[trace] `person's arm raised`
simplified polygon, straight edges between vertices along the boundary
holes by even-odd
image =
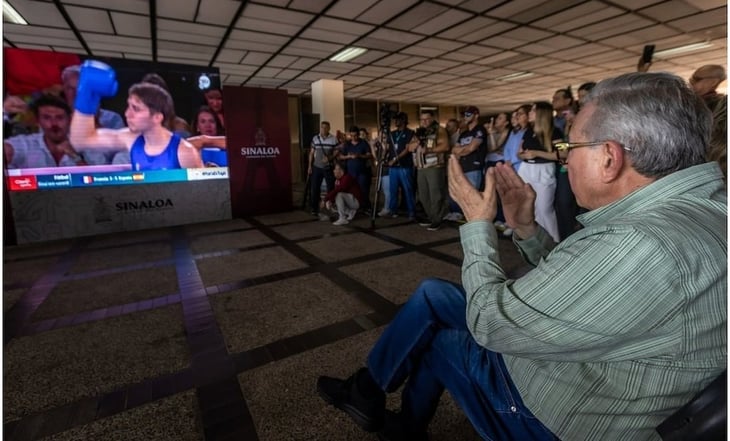
[[[79,150],[91,149],[112,150],[119,149],[120,145],[129,146],[119,135],[128,133],[127,129],[114,130],[110,129],[97,130],[95,124],[95,115],[99,107],[102,97],[115,96],[118,86],[114,70],[106,64],[93,60],[87,60],[82,65],[79,78],[77,93],[74,105],[75,109],[70,128],[69,139],[74,147]]]

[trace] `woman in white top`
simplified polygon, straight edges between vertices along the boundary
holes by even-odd
[[[530,184],[536,193],[535,210],[536,221],[548,232],[555,242],[559,242],[560,238],[554,204],[556,185],[556,168],[557,156],[552,146],[553,142],[562,141],[563,133],[553,125],[553,109],[550,103],[541,101],[534,103],[528,116],[530,124],[523,137],[521,151],[518,156],[523,160],[519,169],[518,174],[526,183]]]

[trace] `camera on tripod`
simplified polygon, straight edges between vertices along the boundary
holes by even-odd
[[[390,129],[392,119],[395,119],[398,114],[397,110],[392,110],[389,104],[382,104],[380,111],[380,127],[382,133],[388,133]]]

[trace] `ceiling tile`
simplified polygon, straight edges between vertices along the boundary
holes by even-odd
[[[350,20],[344,20],[323,16],[317,19],[309,28],[311,28],[354,35],[361,35],[371,31],[374,27],[374,26]]]
[[[281,68],[286,68],[290,66],[294,62],[299,58],[294,56],[280,55],[276,55],[273,59],[269,61],[268,65]]]
[[[671,21],[670,20],[700,12],[700,9],[690,5],[682,1],[672,1],[671,6],[664,3],[659,4],[642,9],[638,11],[640,14],[645,15],[661,22]]]
[[[435,49],[423,47],[416,45],[415,45],[402,49],[402,53],[419,56],[428,57],[436,57],[444,53],[445,51],[441,49]]]
[[[300,36],[300,37],[312,40],[317,40],[325,42],[335,42],[343,45],[347,45],[355,41],[359,36],[340,32],[330,31],[308,27]]]
[[[149,38],[150,36],[150,22],[148,17],[139,15],[116,12],[112,12],[111,15],[115,30],[117,34],[122,35]]]
[[[497,17],[497,18],[506,19],[521,13],[530,8],[538,6],[546,2],[543,0],[514,0],[506,3],[494,9],[490,9],[487,13],[488,16]]]
[[[693,31],[725,23],[727,19],[727,11],[726,7],[722,7],[713,10],[700,13],[692,16],[679,19],[669,22],[668,24],[674,27],[676,27],[685,31]]]
[[[371,65],[369,66],[365,66],[353,72],[353,74],[362,76],[379,77],[387,75],[396,71],[397,70],[393,68],[389,68],[378,66]]]
[[[157,34],[157,38],[161,41],[173,42],[178,45],[185,44],[195,44],[206,45],[214,47],[218,46],[221,38],[209,37],[200,35],[182,32],[175,32],[158,30]]]
[[[87,6],[99,9],[108,9],[114,11],[141,14],[149,14],[149,0],[128,0],[116,2],[111,2],[108,0],[77,0],[67,1],[69,0],[63,2],[67,4],[74,3],[72,4],[79,6]],[[13,5],[17,0],[14,0]]]
[[[481,16],[476,16],[458,26],[452,28],[444,31],[438,34],[439,37],[449,39],[460,39],[465,35],[481,30],[492,24],[497,23],[497,20]]]
[[[228,39],[225,44],[225,48],[233,50],[243,50],[252,51],[267,52],[271,53],[279,51],[282,46],[278,45],[267,44],[255,42],[238,40],[234,39]]]
[[[647,6],[659,3],[666,0],[612,0],[612,3],[623,7],[629,10],[637,10]]]
[[[411,30],[426,35],[433,35],[433,33],[452,27],[458,28],[461,22],[463,22],[474,16],[474,14],[455,9],[451,9],[423,23],[423,21]]]
[[[305,11],[315,13],[315,14],[322,10],[329,4],[331,0],[292,0],[288,7],[292,9]]]
[[[701,10],[707,10],[711,9],[718,8],[727,4],[726,0],[683,0],[686,2],[696,7]]]
[[[607,5],[598,1],[593,0],[582,4],[574,6],[568,9],[531,23],[532,26],[558,32],[565,32],[575,28],[585,26],[591,23],[595,23],[626,12],[619,8]]]
[[[651,26],[655,24],[653,21],[635,15],[625,14],[620,16],[614,17],[595,24],[571,30],[568,34],[579,37],[583,37],[591,41],[597,41],[612,36]]]
[[[266,35],[281,35],[289,37],[296,34],[301,30],[302,26],[272,22],[272,21],[240,17],[235,24],[235,28],[237,29],[249,31],[259,31]]]
[[[111,21],[107,12],[103,10],[71,6],[66,6],[65,9],[72,21],[79,30],[103,33],[113,33],[114,29],[112,28]]]
[[[251,65],[258,66],[265,64],[269,58],[271,58],[272,54],[263,52],[255,52],[251,51],[246,54],[242,59],[241,64]]]
[[[5,22],[2,26],[3,28],[3,35],[6,36],[10,35],[17,36],[24,35],[38,37],[44,37],[50,39],[64,39],[69,40],[76,39],[75,33],[68,29],[34,26],[19,25]]]
[[[170,18],[179,20],[192,21],[195,19],[195,14],[198,7],[198,0],[156,0],[156,12],[158,17]]]
[[[560,1],[551,1],[537,4],[518,13],[510,17],[511,20],[526,24],[534,21],[543,17],[554,13],[558,13],[571,8],[584,0],[562,0]]]
[[[229,26],[236,15],[241,3],[239,0],[201,0],[200,5],[197,11],[196,21],[198,22],[224,26]]]
[[[471,54],[464,53],[460,51],[452,51],[454,52],[449,52],[442,55],[441,58],[451,60],[463,62],[471,62],[480,58],[480,56]]]
[[[318,63],[320,59],[305,57],[297,57],[297,60],[292,63],[288,66],[289,68],[305,70],[310,68]],[[285,56],[287,55],[277,55],[277,59],[279,57]]]
[[[353,20],[364,11],[369,9],[379,1],[377,0],[340,0],[327,11],[327,15]]]
[[[217,66],[217,63],[222,62],[232,63],[239,64],[246,52],[246,51],[235,49],[222,49],[219,53],[215,61]]]
[[[242,12],[242,17],[264,20],[278,23],[302,26],[306,25],[314,16],[312,14],[286,9],[265,6],[249,2]]]
[[[388,23],[388,27],[408,31],[413,29],[435,18],[437,18],[446,13],[449,9],[449,7],[429,2],[423,2],[408,10],[407,14],[401,14],[395,17]]]
[[[421,36],[414,34],[386,28],[381,28],[376,30],[369,35],[369,38],[377,39],[399,43],[404,44],[412,44],[424,38]]]
[[[19,1],[16,0],[11,3],[16,10],[30,25],[47,26],[53,26],[63,28],[68,27],[60,12],[53,3],[47,2],[29,0]]]
[[[386,24],[393,18],[405,13],[410,10],[411,6],[417,3],[419,0],[400,0],[396,1],[386,0],[380,0],[373,6],[365,9],[361,9],[362,14],[357,17],[358,21],[379,25]],[[366,1],[354,0],[350,0],[354,3],[361,5],[373,4],[371,0]]]

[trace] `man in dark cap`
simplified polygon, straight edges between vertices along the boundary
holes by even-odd
[[[478,123],[479,117],[479,109],[474,106],[469,106],[464,110],[462,124],[466,127],[460,132],[457,144],[451,149],[451,155],[458,159],[467,178],[477,190],[482,186],[486,143],[483,142],[486,137],[484,127]],[[446,216],[446,220],[459,221],[463,220],[463,213],[453,211]]]

